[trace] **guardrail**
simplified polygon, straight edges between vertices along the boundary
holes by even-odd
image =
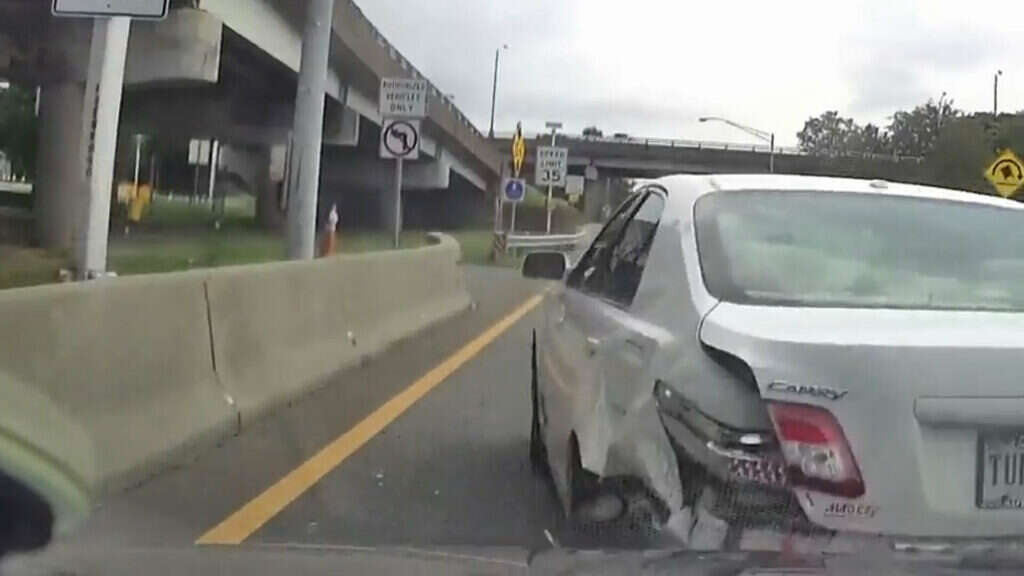
[[[510,234],[506,232],[496,232],[493,246],[495,251],[499,253],[505,253],[510,252],[516,255],[519,251],[542,250],[564,251],[569,252],[577,249],[585,240],[587,235],[585,229],[575,234],[548,235],[534,234]]]
[[[627,136],[588,136],[558,133],[558,141],[563,145],[572,146],[572,142],[629,145],[648,148],[684,148],[689,149],[746,152],[769,154],[772,150],[770,146],[762,144],[659,138],[642,138]],[[851,153],[838,158],[857,158],[896,161],[911,161],[920,162],[924,158],[917,156],[903,156],[887,154],[859,153]],[[798,147],[776,146],[774,150],[776,156],[784,155],[795,156],[809,156],[807,152]],[[534,134],[524,134],[524,138],[529,140],[550,138],[550,133],[538,133]],[[511,139],[514,133],[496,133],[496,139]]]

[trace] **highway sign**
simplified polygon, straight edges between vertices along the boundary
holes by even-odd
[[[535,184],[543,186],[565,187],[568,164],[568,149],[560,147],[538,147],[535,177]]]
[[[526,190],[526,182],[524,179],[514,178],[505,178],[502,186],[503,196],[503,200],[508,203],[516,203],[520,202],[525,198]]]
[[[413,160],[418,158],[420,143],[420,120],[386,119],[382,124],[380,152],[380,157],[387,159],[408,159]]]
[[[379,112],[385,118],[422,118],[426,116],[426,108],[428,84],[425,80],[418,80],[406,78],[382,78],[380,86]]]
[[[984,176],[994,187],[1000,195],[1007,198],[1013,195],[1024,183],[1024,164],[1011,149],[1005,149],[985,171]]]
[[[162,19],[167,15],[169,0],[53,0],[52,7],[52,13],[56,16],[87,17],[100,17],[127,16],[135,18],[156,19]]]
[[[513,169],[514,178],[519,178],[524,160],[526,151],[525,140],[523,137],[521,123],[517,123],[516,131],[512,143]]]

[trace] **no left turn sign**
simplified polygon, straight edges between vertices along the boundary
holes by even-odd
[[[408,159],[413,160],[418,159],[420,144],[420,120],[388,119],[382,123],[380,157],[387,159]]]

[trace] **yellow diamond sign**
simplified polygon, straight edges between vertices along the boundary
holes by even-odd
[[[1007,198],[1013,195],[1024,183],[1024,164],[1011,149],[1006,149],[999,156],[986,170],[984,175],[1000,195]]]

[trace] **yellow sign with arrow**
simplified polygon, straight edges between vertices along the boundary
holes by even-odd
[[[519,178],[525,157],[526,151],[525,141],[522,132],[521,123],[517,123],[516,131],[512,143],[513,169],[514,178]]]
[[[985,171],[984,176],[993,186],[999,194],[1005,198],[1010,198],[1024,183],[1024,164],[1018,156],[1010,149],[1005,149]]]

